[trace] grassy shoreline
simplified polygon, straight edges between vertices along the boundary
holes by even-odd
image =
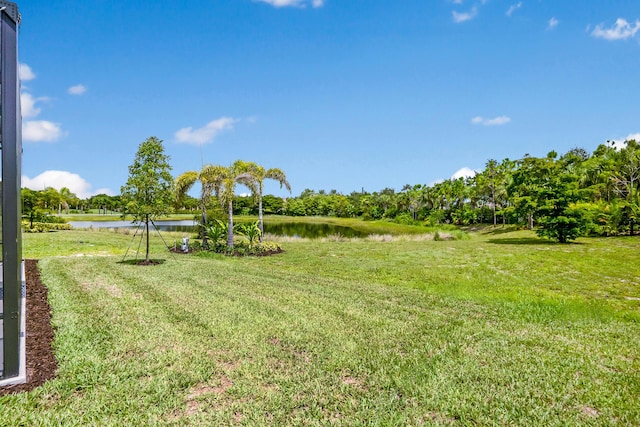
[[[536,238],[531,232],[486,229],[467,240],[439,241],[414,239],[326,241],[304,240],[283,243],[286,253],[266,258],[232,258],[208,254],[169,256],[158,237],[154,237],[152,255],[167,261],[156,267],[137,267],[119,262],[132,237],[112,232],[76,231],[24,236],[24,257],[40,258],[43,281],[49,287],[60,367],[57,378],[29,394],[0,398],[0,424],[129,425],[495,425],[638,425],[640,421],[640,283],[632,266],[640,264],[639,238],[580,239],[576,244],[560,245]]]

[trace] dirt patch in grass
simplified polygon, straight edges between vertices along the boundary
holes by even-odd
[[[51,310],[48,303],[47,290],[41,282],[36,260],[30,259],[25,261],[26,295],[26,367],[27,383],[4,387],[0,387],[0,396],[15,393],[29,391],[43,384],[54,377],[57,366],[52,347],[54,333],[51,323]]]

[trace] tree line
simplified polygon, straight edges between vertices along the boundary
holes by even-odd
[[[197,171],[190,171],[177,176],[172,185],[173,197],[169,209],[173,212],[197,212],[204,224],[209,216],[229,218],[239,214],[258,215],[262,225],[262,215],[359,217],[365,219],[383,219],[403,223],[469,225],[473,224],[520,225],[535,229],[541,235],[565,242],[587,233],[600,235],[633,234],[640,206],[640,145],[633,139],[622,144],[608,143],[599,145],[591,154],[582,148],[574,148],[561,155],[554,151],[541,158],[527,155],[520,159],[488,160],[481,171],[468,178],[449,179],[430,185],[422,184],[406,185],[399,191],[389,188],[373,192],[357,191],[347,194],[331,191],[305,189],[297,196],[283,198],[262,194],[264,179],[273,179],[290,189],[285,173],[279,169],[266,169],[252,162],[238,161],[228,167],[208,165]],[[48,188],[41,191],[23,189],[24,212],[34,209],[60,213],[76,210],[99,209],[103,211],[126,212],[126,205],[121,196],[97,195],[82,201],[66,189],[57,190]],[[242,184],[251,191],[251,196],[243,197],[236,195],[236,184]],[[199,182],[201,190],[200,197],[193,197],[187,194]]]
[[[634,227],[639,214],[640,146],[634,139],[620,145],[610,142],[600,145],[592,154],[581,148],[575,148],[562,155],[554,151],[541,158],[527,155],[518,160],[488,160],[483,170],[468,178],[450,179],[430,185],[406,185],[398,192],[390,188],[371,193],[363,191],[344,195],[332,190],[328,192],[306,189],[298,197],[286,200],[281,207],[283,215],[322,215],[371,219],[388,219],[404,223],[454,224],[458,225],[485,224],[514,224],[536,229],[540,235],[565,242],[587,233],[602,235],[623,234],[634,234]]]

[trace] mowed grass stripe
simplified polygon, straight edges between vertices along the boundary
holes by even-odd
[[[617,240],[538,249],[539,245],[512,245],[489,243],[484,237],[464,242],[313,242],[289,243],[285,255],[261,259],[181,256],[153,268],[119,264],[114,257],[50,259],[43,263],[43,276],[51,291],[54,319],[60,331],[61,347],[79,351],[64,358],[60,376],[29,396],[3,398],[0,421],[85,425],[100,419],[99,425],[173,424],[178,425],[442,425],[452,424],[581,425],[638,425],[639,367],[638,322],[626,315],[634,306],[609,304],[607,297],[592,297],[604,309],[595,317],[588,290],[594,283],[577,283],[585,266],[598,260]],[[623,241],[601,274],[623,281],[633,276],[623,268],[634,247]],[[520,283],[515,286],[491,272],[497,268]],[[550,281],[563,292],[537,292]],[[65,320],[66,311],[77,319],[87,314],[87,323]],[[101,322],[109,332],[104,340],[95,330]],[[558,274],[562,262],[574,263],[565,275]],[[521,265],[538,266],[538,274],[522,270]],[[441,284],[446,276],[446,261],[451,262],[449,283]],[[482,275],[473,270],[484,262],[487,268]],[[100,356],[85,364],[91,350]],[[83,343],[95,339],[96,350]],[[544,269],[545,253],[552,268]],[[512,258],[523,257],[524,261],[508,262]]]

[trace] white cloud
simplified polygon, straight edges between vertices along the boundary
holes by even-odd
[[[80,84],[76,85],[75,85],[68,88],[68,93],[72,95],[80,95],[84,94],[87,90],[87,89],[84,85]]]
[[[611,146],[617,150],[620,150],[626,147],[625,141],[626,142],[627,141],[634,140],[638,142],[640,142],[640,133],[632,133],[627,136],[627,137],[619,139],[615,139],[607,142],[611,142]]]
[[[636,33],[640,30],[640,20],[637,20],[632,24],[620,17],[612,28],[604,28],[603,24],[597,25],[591,34],[593,36],[597,38],[602,38],[610,41],[621,40],[625,40],[629,38],[635,37]]]
[[[22,137],[24,141],[39,142],[54,142],[61,138],[63,134],[60,124],[42,120],[36,121],[24,121],[22,128]]]
[[[451,179],[467,178],[475,176],[478,172],[467,167],[463,167],[454,173],[451,177]]]
[[[318,8],[323,6],[325,0],[253,0],[256,1],[266,3],[271,5],[277,8],[286,7],[304,7],[310,3],[314,8]]]
[[[109,196],[115,196],[116,194],[114,191],[108,188],[100,188],[93,191],[92,191],[90,195],[88,197],[99,194],[105,194]]]
[[[463,13],[454,11],[452,13],[453,17],[453,21],[456,23],[462,23],[471,20],[477,16],[478,10],[475,6],[468,12]]]
[[[22,140],[30,142],[55,142],[63,136],[63,132],[59,123],[43,120],[27,120],[22,122]],[[38,117],[42,110],[36,104],[37,102],[50,100],[46,97],[40,97],[36,98],[28,92],[21,92],[20,96],[21,108],[21,114],[24,119],[32,119]],[[28,65],[20,63],[19,66],[20,79],[24,81],[35,79],[36,76]]]
[[[21,96],[21,113],[23,118],[32,118],[36,117],[40,114],[41,110],[40,108],[36,107],[35,103],[41,100],[44,100],[44,98],[34,98],[31,94],[27,93],[21,93],[20,98]]]
[[[550,30],[555,28],[559,25],[560,21],[557,18],[553,17],[549,19],[547,29]]]
[[[65,186],[72,192],[82,199],[90,197],[96,194],[104,194],[113,195],[115,194],[111,189],[103,188],[93,191],[91,190],[92,185],[79,175],[67,171],[47,170],[32,179],[26,176],[22,175],[22,186],[30,189],[39,191],[49,187],[59,190]]]
[[[28,81],[32,80],[36,78],[36,75],[32,70],[27,64],[20,63],[19,66],[19,72],[20,80],[23,81]]]
[[[233,124],[239,120],[227,117],[224,117],[210,122],[202,128],[194,129],[191,127],[182,128],[175,133],[176,142],[197,145],[203,145],[212,142],[215,137],[221,132],[225,130],[229,130],[233,129]]]
[[[519,3],[510,6],[506,13],[507,16],[509,17],[518,9],[522,7],[522,2],[517,2]]]
[[[471,119],[471,124],[480,124],[486,126],[497,126],[504,125],[510,122],[511,118],[507,116],[500,116],[490,119],[479,116],[475,117]]]

